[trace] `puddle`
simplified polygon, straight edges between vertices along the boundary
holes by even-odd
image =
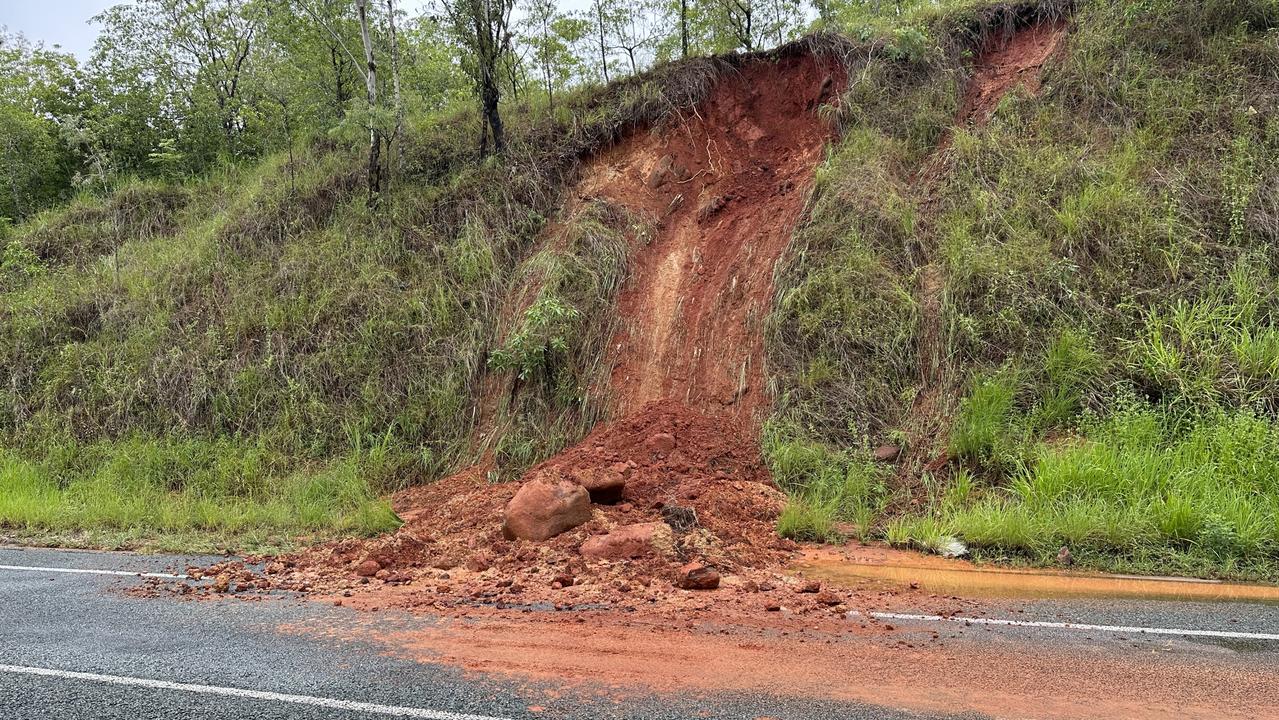
[[[1219,581],[1152,577],[1095,575],[1077,573],[1008,569],[989,569],[966,562],[876,547],[851,547],[838,551],[821,550],[807,553],[795,567],[806,576],[844,585],[915,586],[930,593],[971,598],[1044,599],[1079,598],[1106,599],[1138,598],[1142,599],[1279,604],[1279,586],[1229,583]]]

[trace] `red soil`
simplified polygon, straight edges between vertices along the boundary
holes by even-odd
[[[1062,23],[1045,23],[1020,30],[989,42],[984,52],[975,65],[975,74],[969,85],[955,124],[983,124],[988,120],[1003,97],[1019,84],[1032,96],[1037,95],[1041,87],[1041,70],[1045,63],[1060,50],[1064,41],[1066,26]]]
[[[932,714],[1065,720],[1084,718],[1145,718],[1165,720],[1248,720],[1274,717],[1279,704],[1279,670],[1225,655],[1191,655],[1157,643],[1134,648],[1125,643],[1103,642],[1053,647],[1007,635],[991,642],[988,630],[971,628],[894,627],[839,618],[837,613],[805,612],[802,597],[792,594],[785,610],[773,613],[791,629],[766,631],[720,624],[717,618],[692,608],[662,619],[587,611],[569,614],[478,611],[468,617],[408,628],[376,615],[354,629],[285,627],[284,631],[372,641],[398,657],[541,681],[530,692],[542,692],[553,713],[569,708],[576,693],[608,696],[621,704],[639,689],[695,698],[700,693],[754,692],[780,697],[817,698],[866,703]]]
[[[393,534],[372,540],[348,540],[315,547],[268,563],[264,577],[254,577],[235,564],[205,570],[206,577],[226,573],[239,589],[275,588],[332,594],[370,590],[366,605],[435,608],[474,603],[629,604],[683,593],[674,589],[675,569],[686,560],[702,560],[730,576],[726,583],[767,582],[774,576],[762,569],[778,567],[793,556],[798,546],[777,536],[773,529],[784,499],[769,483],[751,434],[723,419],[711,419],[675,402],[653,403],[631,418],[598,427],[584,441],[530,471],[528,477],[626,465],[629,476],[620,504],[594,506],[592,521],[544,542],[508,541],[501,534],[503,508],[518,488],[517,483],[491,484],[476,470],[398,494],[394,503],[406,524]],[[661,521],[676,517],[672,542],[646,557],[622,562],[582,558],[578,549],[584,541],[620,525]],[[651,450],[649,440],[658,433],[672,436],[675,446],[670,451]],[[402,585],[405,592],[384,592]]]
[[[620,295],[618,312],[627,324],[615,337],[609,359],[613,366],[610,394],[614,417],[624,416],[657,399],[677,399],[709,415],[732,415],[756,425],[767,411],[768,399],[764,381],[763,324],[772,303],[774,266],[787,247],[824,146],[832,130],[817,116],[816,108],[836,96],[844,80],[842,64],[802,54],[771,62],[753,62],[720,80],[711,97],[678,125],[662,133],[637,133],[595,158],[579,191],[580,196],[600,196],[660,222],[655,238],[646,245],[637,242],[631,264],[631,279]]]

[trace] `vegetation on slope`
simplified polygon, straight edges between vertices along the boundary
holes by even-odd
[[[0,361],[10,372],[0,395],[0,444],[6,449],[0,473],[0,524],[16,532],[94,530],[97,538],[128,543],[159,532],[209,531],[226,543],[285,544],[296,534],[375,533],[398,523],[379,494],[454,470],[482,449],[469,446],[484,370],[513,385],[493,420],[503,433],[491,439],[503,472],[513,472],[579,438],[597,417],[584,393],[612,318],[610,298],[625,268],[615,240],[639,221],[596,203],[558,221],[551,246],[530,256],[581,157],[632,127],[654,125],[699,101],[726,62],[694,60],[559,100],[572,110],[561,119],[546,117],[543,105],[515,108],[503,160],[478,161],[469,136],[469,114],[423,117],[406,142],[404,171],[375,209],[364,202],[356,155],[323,139],[249,168],[233,168],[187,183],[134,182],[103,198],[86,197],[18,226],[8,241],[0,284]]]
[[[1079,3],[1064,53],[1048,66],[1042,96],[1009,95],[986,127],[957,129],[936,184],[921,184],[912,177],[940,133],[936,119],[954,111],[954,84],[930,58],[916,77],[871,76],[846,138],[823,170],[810,224],[803,230],[777,306],[775,359],[788,392],[768,446],[774,464],[793,476],[795,458],[823,454],[799,480],[801,504],[788,520],[791,533],[828,537],[833,517],[854,520],[860,532],[932,549],[957,536],[981,554],[1050,561],[1064,544],[1086,563],[1273,577],[1279,554],[1279,510],[1271,439],[1276,429],[1276,196],[1279,179],[1279,122],[1264,109],[1279,100],[1279,4],[1270,1],[1220,0],[1209,2]],[[945,397],[963,397],[936,410],[949,430],[935,440],[911,432],[920,383],[920,275],[926,262],[941,267]],[[950,463],[920,465],[921,482],[904,482],[858,458],[877,442],[924,442],[923,458],[949,456]],[[906,86],[914,122],[901,122],[879,97],[898,98]]]

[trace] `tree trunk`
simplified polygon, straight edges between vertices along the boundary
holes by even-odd
[[[499,154],[505,151],[504,130],[499,111],[499,104],[500,92],[496,84],[496,78],[490,75],[489,79],[483,91],[483,108],[484,120],[492,136],[494,151]]]
[[[398,172],[403,169],[403,163],[402,134],[405,116],[401,92],[397,30],[395,23],[395,12],[393,0],[387,0],[388,19],[391,44],[391,61],[396,122],[390,149],[394,158],[394,164]]]
[[[606,31],[602,4],[601,0],[596,0],[596,5],[599,33],[599,44],[601,56],[603,75],[605,84],[609,84],[609,79],[607,62],[606,39]]]
[[[688,0],[680,0],[680,22],[681,44],[682,57],[687,59],[689,52],[688,25]]]
[[[382,138],[374,117],[377,107],[377,95],[376,66],[370,34],[367,13],[367,0],[357,0],[357,6],[362,40],[365,52],[365,60],[367,65],[366,80],[367,99],[370,110],[369,127],[370,143],[368,165],[368,201],[371,206],[376,203],[381,190],[381,163],[380,159]]]

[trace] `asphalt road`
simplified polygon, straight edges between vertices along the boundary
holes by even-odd
[[[284,598],[265,601],[184,601],[172,598],[134,598],[121,591],[142,581],[131,575],[58,572],[70,569],[178,573],[191,562],[212,562],[217,558],[133,555],[0,547],[0,676],[0,719],[34,718],[366,718],[413,717],[458,720],[537,718],[782,718],[805,720],[982,717],[977,715],[923,715],[870,705],[752,695],[677,697],[628,693],[624,701],[587,695],[558,701],[535,683],[467,676],[452,667],[396,659],[370,643],[279,632],[283,625],[339,626],[355,622],[353,610]],[[908,617],[925,610],[900,607],[901,627],[946,628],[974,636],[973,642],[1065,647],[1105,643],[1147,654],[1151,647],[1263,669],[1279,667],[1279,607],[1252,604],[1158,603],[1092,601],[992,603],[987,617],[1021,624],[953,627],[934,619]],[[1059,623],[1194,630],[1201,635],[1152,635],[1117,630],[1058,627]],[[412,622],[432,622],[417,615]]]

